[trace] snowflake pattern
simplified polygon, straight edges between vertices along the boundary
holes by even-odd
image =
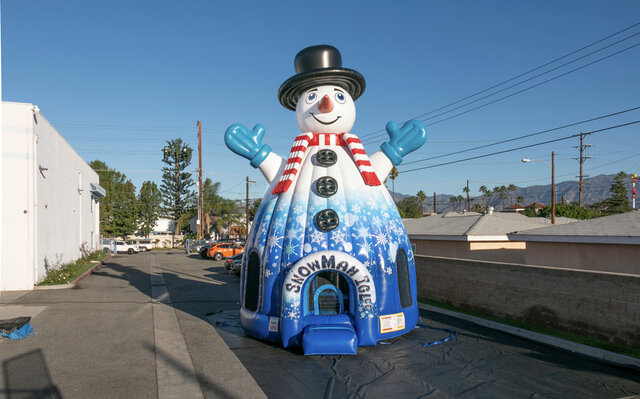
[[[248,241],[247,251],[256,251],[263,261],[262,282],[263,295],[268,296],[273,292],[283,292],[282,279],[293,265],[304,256],[329,249],[341,251],[355,258],[370,272],[377,284],[395,283],[395,279],[389,279],[395,268],[396,249],[403,248],[409,255],[410,244],[397,209],[385,187],[369,187],[362,184],[351,187],[337,176],[339,189],[336,195],[326,198],[311,194],[309,188],[313,181],[302,183],[297,181],[305,176],[312,180],[312,174],[301,173],[287,192],[276,196],[267,191],[254,220],[255,226]],[[339,217],[339,227],[329,232],[322,232],[315,224],[315,214],[327,208],[335,210]],[[280,306],[272,306],[284,319],[298,319],[302,317],[300,303],[283,301]],[[364,318],[376,318],[380,304],[366,307],[358,303],[357,315]],[[350,171],[346,168],[340,172],[347,175]]]

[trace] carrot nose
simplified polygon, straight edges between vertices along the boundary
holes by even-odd
[[[323,113],[328,113],[332,111],[334,107],[333,103],[328,95],[324,95],[324,96],[318,105],[318,110]]]

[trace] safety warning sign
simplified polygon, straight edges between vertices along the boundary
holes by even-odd
[[[405,320],[404,313],[398,313],[396,314],[392,314],[379,316],[380,322],[380,327],[381,333],[386,333],[403,330],[405,327]]]

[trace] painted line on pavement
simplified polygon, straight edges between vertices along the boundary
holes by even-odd
[[[153,301],[152,305],[155,343],[156,368],[158,392],[159,399],[188,398],[205,398],[176,315],[175,310],[171,305],[171,299],[162,275],[155,272],[154,268],[155,262],[151,262],[151,280],[152,284],[151,289]]]

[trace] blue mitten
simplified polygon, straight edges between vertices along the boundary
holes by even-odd
[[[391,140],[382,144],[381,149],[384,153],[391,161],[395,166],[399,165],[402,161],[405,155],[421,147],[427,141],[427,134],[425,126],[420,122],[416,120],[410,120],[404,124],[401,128],[393,121],[387,123],[386,128]]]
[[[260,124],[256,124],[252,130],[250,130],[242,124],[233,124],[225,131],[225,143],[230,150],[239,155],[251,161],[250,164],[256,169],[272,151],[270,145],[262,145],[262,138],[265,132],[264,126]]]

